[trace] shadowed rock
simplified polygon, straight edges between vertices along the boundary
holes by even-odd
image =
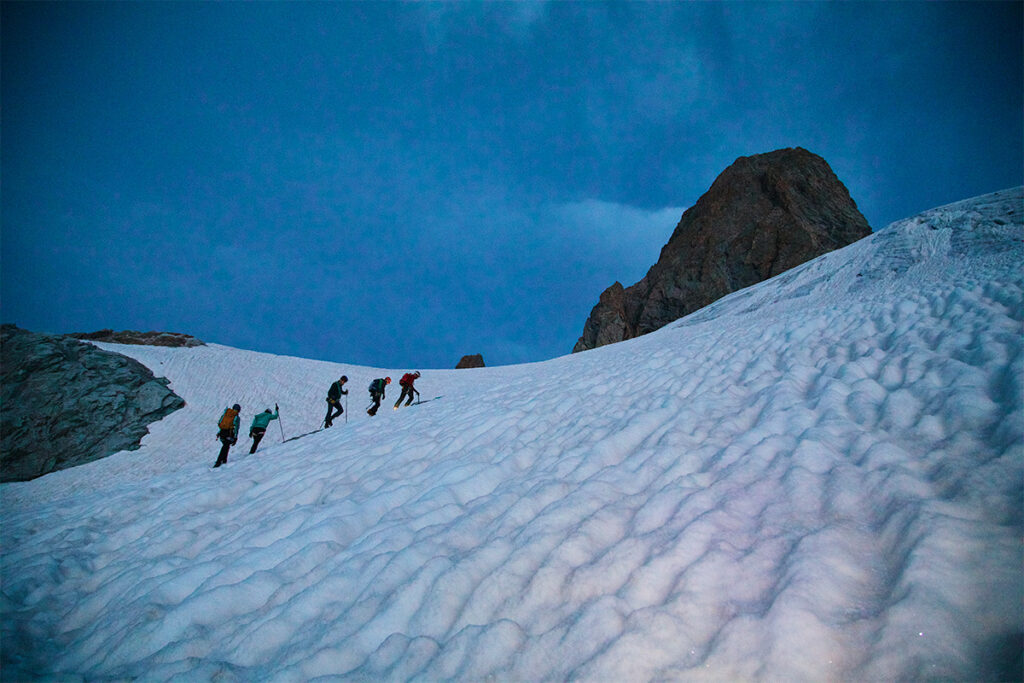
[[[107,329],[89,333],[73,333],[66,336],[78,339],[111,343],[176,347],[193,347],[205,345],[202,341],[190,335],[179,333],[148,331],[150,332],[140,332],[129,330],[117,332]]]
[[[184,401],[167,388],[168,380],[155,377],[149,369],[137,361],[64,336],[43,335],[22,330],[13,325],[3,325],[0,329],[0,468],[0,482],[24,481],[58,470],[86,463],[120,451],[137,449],[150,424],[185,405]]]
[[[485,366],[482,354],[476,354],[470,355],[463,356],[461,360],[457,364],[455,369],[478,368],[485,367]]]

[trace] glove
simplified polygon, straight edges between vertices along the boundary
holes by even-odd
[[[253,433],[251,430],[249,433],[249,438],[254,438]]]
[[[279,412],[278,404],[275,403],[275,412]]]

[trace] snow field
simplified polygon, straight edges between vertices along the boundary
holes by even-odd
[[[4,508],[2,608],[5,670],[40,676],[158,680],[480,680],[654,680],[886,680],[906,678],[1000,679],[1019,673],[1022,605],[1024,301],[1021,191],[1015,189],[928,212],[730,297],[646,337],[543,363],[462,371],[426,371],[418,386],[428,403],[392,412],[395,384],[376,419],[365,416],[366,386],[373,377],[405,372],[278,357],[215,346],[185,349],[109,346],[168,376],[189,405],[152,427],[141,448],[31,482],[0,486]],[[342,372],[350,377],[350,423],[283,444],[274,422],[254,457],[241,438],[225,466],[213,471],[215,421],[226,404],[243,404],[243,433],[254,412],[280,402],[286,437],[311,430],[323,419],[325,389]]]

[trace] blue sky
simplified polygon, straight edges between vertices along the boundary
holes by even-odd
[[[482,353],[488,365],[537,361],[569,353],[601,291],[616,280],[632,285],[653,264],[681,214],[736,157],[802,145],[827,159],[875,229],[928,208],[1022,183],[1022,5],[1018,3],[112,3],[4,3],[2,7],[2,260],[2,320],[43,332],[90,331],[101,328],[181,331],[212,342],[269,352],[387,367],[451,368],[463,354]]]

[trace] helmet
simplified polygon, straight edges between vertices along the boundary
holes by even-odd
[[[347,382],[348,381],[348,377],[346,375],[342,375],[339,381],[343,382]]]
[[[391,383],[391,379],[390,377],[386,377],[385,380],[386,384],[390,384]]]
[[[413,372],[414,376],[419,377],[421,376],[420,370],[419,372],[418,370]]]
[[[264,411],[264,412],[268,414],[272,414],[272,412],[269,408]]]
[[[241,406],[237,403],[232,406],[233,410],[238,411],[242,410],[241,409]]]

